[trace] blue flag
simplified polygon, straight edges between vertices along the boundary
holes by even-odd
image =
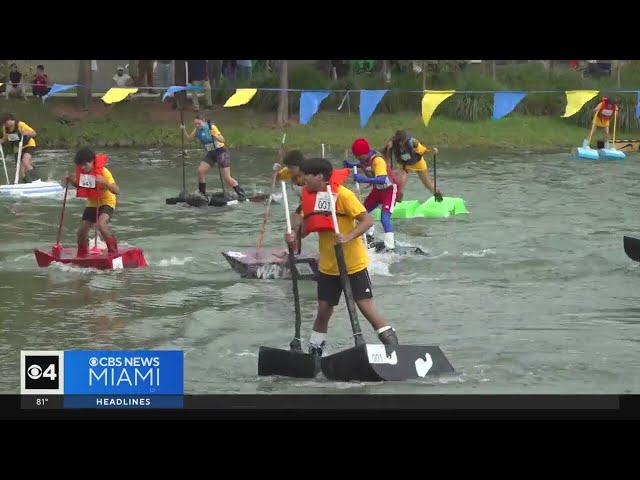
[[[44,103],[46,99],[50,96],[60,92],[72,89],[78,86],[79,86],[79,84],[67,85],[58,84],[54,84],[51,88],[47,95],[42,96],[42,102]]]
[[[176,92],[188,90],[203,90],[203,86],[170,86],[163,96],[162,101],[163,101],[168,97],[172,97],[174,94]]]
[[[526,96],[526,92],[496,92],[494,96],[494,103],[492,120],[497,120],[502,118],[512,112],[520,101]]]
[[[331,92],[329,91],[303,91],[300,98],[299,119],[300,124],[303,125],[307,124],[310,120],[317,112],[321,103]]]
[[[377,106],[388,90],[362,90],[360,93],[360,124],[361,128],[364,128]]]
[[[637,94],[637,98],[636,113],[636,117],[639,118],[640,118],[640,91],[638,91]]]

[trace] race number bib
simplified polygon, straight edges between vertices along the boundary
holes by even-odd
[[[11,133],[7,135],[8,141],[19,141],[20,139],[20,138],[19,134],[15,133]]]
[[[79,186],[85,188],[92,188],[92,189],[96,188],[96,178],[94,175],[82,174],[80,176],[79,182]]]
[[[328,192],[318,192],[316,198],[314,209],[315,212],[331,212],[331,206],[329,194]],[[334,200],[335,202],[335,195]]]
[[[214,143],[205,143],[204,146],[206,151],[210,151],[214,150],[215,146]]]

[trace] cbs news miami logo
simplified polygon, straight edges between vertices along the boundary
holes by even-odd
[[[64,393],[64,351],[21,351],[21,395],[41,395],[46,394],[55,395]]]

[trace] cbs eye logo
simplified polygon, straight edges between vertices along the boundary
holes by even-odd
[[[25,389],[30,389],[39,390],[46,389],[57,390],[59,387],[59,376],[58,372],[59,364],[59,357],[55,356],[25,356],[25,364],[26,368],[24,374]]]

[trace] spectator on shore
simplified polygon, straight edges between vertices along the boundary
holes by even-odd
[[[26,93],[24,87],[22,83],[22,74],[15,63],[11,63],[10,67],[9,76],[9,82],[7,85],[6,93],[6,97],[9,98],[9,96],[21,97],[26,99]]]
[[[44,65],[37,65],[35,75],[32,83],[34,84],[32,87],[32,94],[36,97],[42,98],[43,96],[47,95],[50,90],[49,86],[48,88],[49,82],[48,76],[45,72]]]
[[[158,86],[162,89],[168,89],[171,85],[172,87],[173,79],[172,64],[173,60],[157,60],[157,65],[159,85]]]
[[[211,87],[208,76],[207,67],[207,60],[187,60],[188,78],[189,85],[197,86],[201,86],[204,88],[205,100],[205,109],[213,109]],[[196,90],[191,90],[192,102],[195,110],[199,111],[199,103],[198,94],[201,92]]]
[[[237,60],[223,60],[222,69],[223,75],[225,80],[234,81],[236,78],[237,64]]]
[[[151,94],[155,93],[153,89],[153,66],[154,60],[138,60],[138,87],[149,87],[149,89],[138,93],[147,93]]]
[[[115,74],[113,79],[115,86],[120,87],[124,87],[131,86],[132,82],[131,76],[125,73],[124,74],[124,69],[122,66],[118,66]]]
[[[236,60],[238,77],[240,80],[245,79],[251,79],[252,75],[252,60]]]

